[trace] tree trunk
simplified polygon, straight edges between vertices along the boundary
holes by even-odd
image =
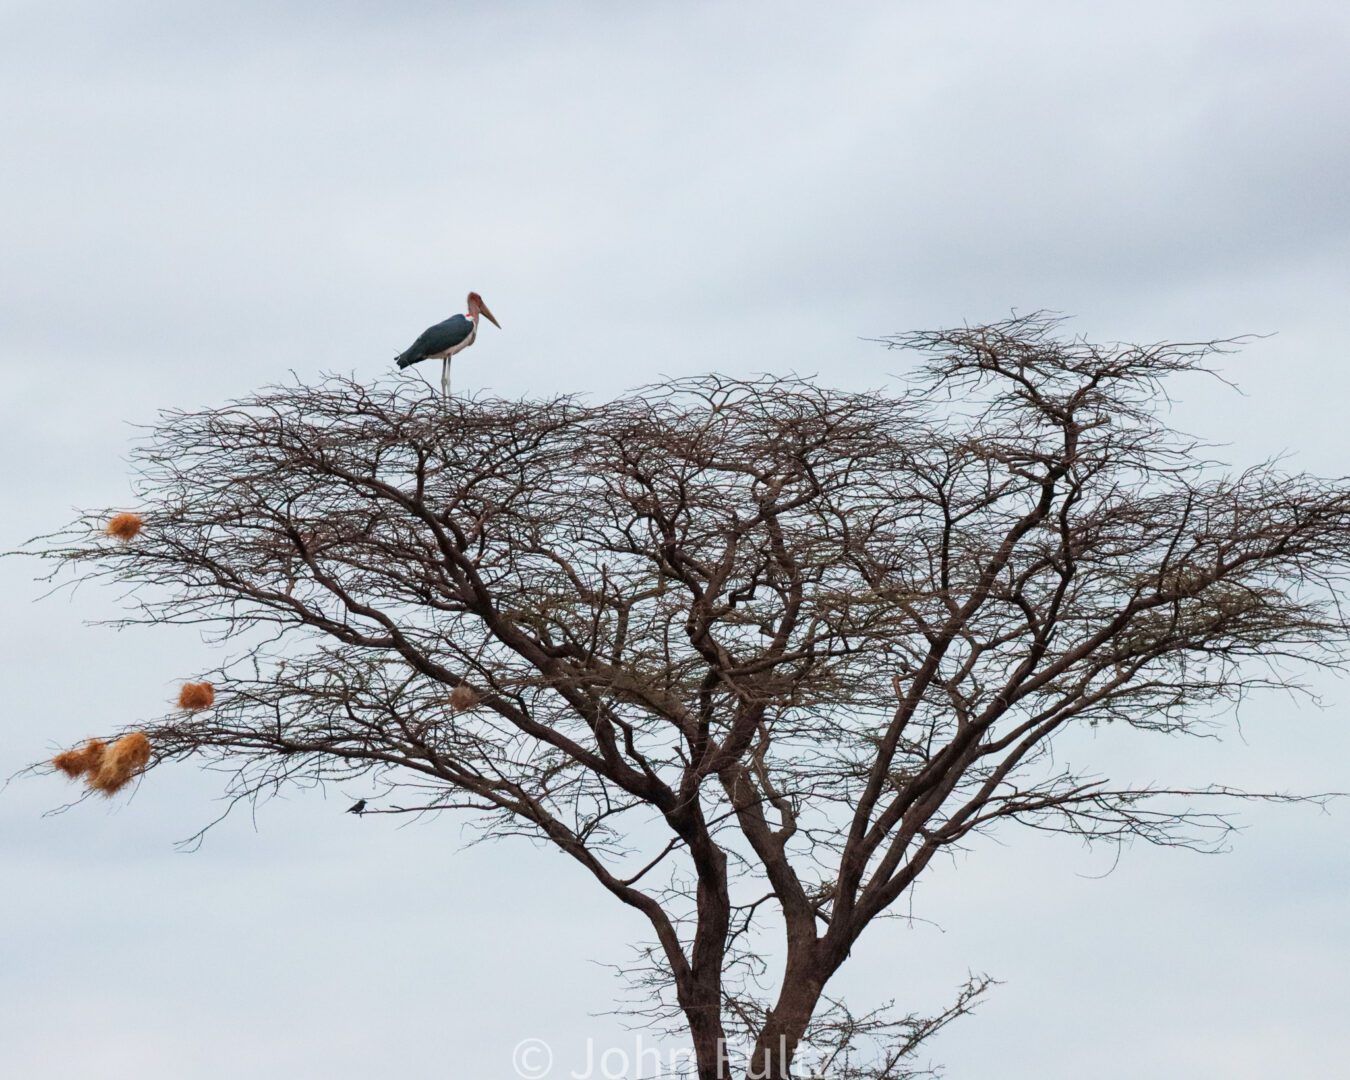
[[[725,1037],[718,1012],[715,1008],[710,1014],[685,1012],[689,1023],[692,1046],[695,1056],[698,1080],[730,1080],[730,1074]]]
[[[816,977],[796,975],[788,972],[776,1008],[769,1012],[748,1064],[747,1080],[790,1080],[792,1063],[820,997],[824,981]]]

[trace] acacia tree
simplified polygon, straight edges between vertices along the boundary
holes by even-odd
[[[1157,415],[1161,380],[1202,366],[1221,343],[1107,347],[1062,337],[1054,319],[1038,316],[889,339],[917,359],[902,393],[843,393],[796,379],[706,377],[665,383],[614,401],[439,399],[404,381],[370,387],[345,379],[271,389],[216,410],[167,413],[135,455],[146,531],[126,545],[101,536],[102,511],[38,545],[59,568],[132,586],[128,622],[200,624],[236,642],[243,656],[220,669],[213,709],[146,722],[156,765],[192,758],[228,768],[233,800],[363,775],[378,786],[371,813],[468,815],[489,836],[524,834],[558,847],[651,924],[634,970],[652,1015],[685,1024],[701,1080],[741,1073],[783,1079],[806,1046],[831,1061],[832,1076],[906,1077],[917,1041],[968,1007],[986,983],[974,978],[950,1008],[930,1018],[853,1013],[826,988],[871,924],[889,913],[937,854],[1005,821],[1101,840],[1201,846],[1228,824],[1200,796],[1244,796],[1219,786],[1187,791],[1122,786],[1059,765],[1050,749],[1071,726],[1113,721],[1160,733],[1194,730],[1253,687],[1290,684],[1290,664],[1336,665],[1349,627],[1337,603],[1350,553],[1350,485],[1260,466],[1236,473],[1209,463]]]

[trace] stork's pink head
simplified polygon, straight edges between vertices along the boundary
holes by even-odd
[[[467,310],[470,318],[474,318],[480,313],[500,329],[500,324],[487,307],[478,293],[470,292],[467,299]]]

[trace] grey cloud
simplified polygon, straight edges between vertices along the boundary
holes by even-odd
[[[1083,333],[1135,339],[1280,330],[1227,361],[1248,396],[1197,381],[1184,385],[1175,418],[1243,460],[1294,448],[1299,465],[1344,473],[1350,161],[1349,15],[1330,2],[1104,6],[1042,2],[1018,5],[806,4],[11,4],[0,16],[0,440],[7,465],[1,548],[65,520],[72,506],[126,498],[121,453],[158,407],[211,402],[281,377],[337,369],[379,375],[416,332],[479,288],[504,323],[456,368],[457,381],[503,393],[612,392],[667,372],[797,370],[850,386],[883,384],[906,365],[861,337],[1043,306],[1073,313]],[[42,819],[66,794],[55,779],[12,784],[1,801],[0,1042],[11,1070],[36,1080],[92,1069],[116,1077],[509,1075],[509,1049],[524,1036],[623,1038],[601,1011],[617,988],[586,960],[618,960],[624,915],[548,855],[517,844],[456,854],[452,822],[401,830],[341,816],[343,792],[301,794],[226,824],[197,856],[175,855],[171,843],[213,817],[220,778],[186,771],[148,783],[129,804],[91,803]],[[1233,854],[1217,860],[1133,849],[1105,882],[1105,857],[1011,833],[937,876],[917,896],[916,914],[943,924],[888,927],[846,976],[862,997],[931,1008],[973,967],[1007,980],[984,1010],[933,1045],[953,1077],[1326,1075],[1346,1051],[1334,1005],[1347,998],[1344,813],[1252,807]],[[30,566],[1,561],[7,715],[0,727],[0,771],[158,705],[218,653],[189,634],[116,634],[79,625],[115,610],[112,595],[87,591],[34,606]],[[1344,789],[1346,683],[1326,679],[1324,713],[1271,697],[1247,704],[1242,739],[1212,747],[1099,735],[1073,754],[1145,776]],[[87,1035],[58,1061],[48,1050],[73,1030]],[[531,903],[531,883],[548,878],[549,904]],[[351,1024],[351,996],[365,993],[361,1024]]]

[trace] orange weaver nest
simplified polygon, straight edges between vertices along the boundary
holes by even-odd
[[[178,708],[193,711],[205,709],[211,707],[215,699],[215,693],[213,685],[207,681],[198,683],[186,683],[181,687],[178,698]]]
[[[452,709],[457,712],[466,711],[475,707],[479,702],[478,694],[467,684],[460,684],[453,688],[449,696],[449,703]]]
[[[131,732],[110,745],[101,740],[91,739],[83,749],[63,752],[52,759],[52,765],[72,779],[84,776],[88,788],[109,796],[119,791],[144,770],[151,757],[151,747],[148,737],[142,732]]]
[[[66,751],[55,756],[52,760],[52,765],[71,779],[97,772],[107,749],[107,743],[98,739],[91,739],[82,749]]]
[[[144,524],[142,517],[135,513],[123,512],[115,515],[109,520],[105,528],[106,533],[124,543],[128,543],[140,533]]]
[[[117,740],[103,755],[98,771],[88,776],[87,782],[90,788],[110,796],[123,788],[144,769],[150,760],[151,749],[148,737],[142,732],[133,732]]]

